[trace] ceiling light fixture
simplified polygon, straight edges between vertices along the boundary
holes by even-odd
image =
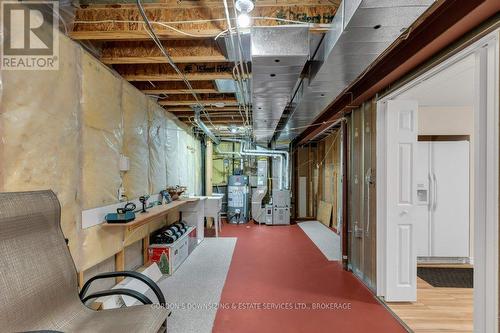
[[[232,134],[236,134],[238,132],[238,128],[234,125],[230,125],[228,128],[229,130]]]
[[[223,108],[225,107],[225,103],[223,102],[215,102],[217,103],[213,103],[212,105],[218,108]]]
[[[235,3],[235,7],[238,12],[240,13],[237,18],[237,23],[239,27],[246,28],[250,26],[251,20],[249,14],[254,8],[254,2],[251,0],[237,0]]]

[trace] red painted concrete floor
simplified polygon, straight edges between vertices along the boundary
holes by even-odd
[[[238,238],[228,275],[221,297],[221,305],[216,316],[213,332],[235,332],[239,333],[252,332],[305,332],[309,333],[332,332],[348,333],[353,332],[407,332],[358,280],[351,273],[343,271],[340,263],[328,261],[314,244],[297,225],[287,226],[230,225],[223,224],[222,236]]]

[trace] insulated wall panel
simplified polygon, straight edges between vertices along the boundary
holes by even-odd
[[[150,193],[157,193],[167,187],[166,179],[167,175],[166,166],[167,161],[166,154],[166,136],[165,132],[166,128],[166,123],[165,110],[152,100],[148,100],[149,130],[149,136],[148,140],[149,144],[149,189]]]
[[[194,152],[195,158],[194,166],[195,174],[195,193],[199,195],[203,194],[202,193],[202,183],[203,177],[202,172],[203,174],[201,159],[202,158],[201,151],[201,143],[198,139],[194,138],[195,154]]]
[[[187,162],[188,182],[188,193],[193,194],[193,195],[197,193],[196,184],[196,171],[195,173],[196,166],[196,162],[195,164],[196,158],[196,153],[195,140],[192,135],[188,135],[188,156]]]
[[[60,35],[59,71],[1,71],[0,130],[0,191],[21,191],[51,189],[57,194],[62,210],[61,224],[78,271],[84,271],[104,261],[112,261],[113,255],[121,251],[125,245],[133,243],[167,222],[164,218],[125,236],[121,228],[109,228],[101,224],[85,229],[81,228],[81,211],[118,202],[118,190],[122,181],[119,165],[120,153],[130,157],[130,170],[124,174],[124,184],[130,198],[148,192],[155,193],[166,186],[167,165],[176,164],[176,180],[172,185],[179,184],[179,165],[174,163],[179,153],[179,133],[184,133],[184,138],[196,150],[200,143],[185,132],[190,130],[176,121],[165,110],[117,76],[105,66],[64,35]],[[194,157],[196,152],[185,158],[185,178],[189,179],[191,188],[201,188],[201,182],[196,175],[201,169],[201,162]],[[169,138],[166,131],[167,117],[173,129],[174,143],[169,150],[166,143]],[[169,223],[178,220],[178,214],[172,212],[168,217]]]
[[[123,142],[123,134],[121,93],[122,89],[121,79],[117,77],[90,55],[83,53],[82,62],[82,96],[81,100],[82,116],[82,196],[83,210],[106,205],[116,202],[118,189],[121,183],[121,178],[119,170],[119,160]]]
[[[180,130],[177,126],[176,122],[172,119],[168,118],[166,121],[166,152],[167,160],[166,164],[167,180],[167,185],[172,186],[179,185],[179,166],[176,162],[176,158],[178,155],[179,134]]]
[[[79,50],[72,41],[64,36],[60,36],[59,71],[1,71],[0,100],[0,191],[26,191],[51,189],[55,192],[61,204],[61,224],[64,234],[69,240],[69,246],[74,259],[78,262],[78,231],[81,219],[79,202],[80,198],[79,186],[80,182],[79,145],[79,96],[80,92],[79,77]]]
[[[188,158],[189,150],[187,149],[189,136],[183,131],[179,131],[178,157],[176,161],[179,167],[179,185],[188,186],[189,180],[188,162]],[[187,191],[190,191],[189,187]]]
[[[122,86],[122,95],[123,117],[124,128],[123,147],[123,154],[129,158],[130,164],[130,169],[124,173],[123,182],[126,194],[128,198],[135,198],[145,194],[149,193],[148,181],[149,163],[148,130],[148,110],[147,97],[127,82],[123,81]]]
[[[119,160],[123,144],[122,82],[118,77],[87,53],[83,52],[82,61],[81,129],[82,181],[82,210],[111,204],[117,202],[117,193],[122,181],[119,169]],[[81,256],[80,269],[85,270],[110,257],[121,250],[123,241],[123,230],[116,228],[107,228],[101,225],[81,230]]]

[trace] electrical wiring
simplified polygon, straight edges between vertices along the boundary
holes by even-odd
[[[234,26],[236,27],[236,37],[238,37],[238,55],[240,59],[240,67],[242,75],[242,80],[246,77],[246,80],[249,81],[250,79],[248,68],[247,64],[243,62],[243,57],[241,37],[240,30],[238,23]],[[244,102],[244,106],[246,119],[247,124],[251,124],[248,117],[249,112],[248,111],[248,104],[246,103],[247,97],[247,90],[248,86],[243,84],[243,81],[241,83],[243,89],[240,93],[244,94],[242,97]],[[230,17],[229,14],[229,10],[227,7],[227,2],[228,1],[224,0],[224,5],[226,10],[226,14],[229,21]],[[233,1],[233,13],[235,18],[237,18],[238,14],[236,11],[236,4],[234,0]],[[235,59],[236,61],[236,50],[232,50],[234,51]],[[227,27],[230,28],[230,26]],[[232,31],[231,34],[232,36]]]
[[[226,21],[226,18],[215,18],[213,19],[203,19],[191,20],[169,21],[150,21],[151,24],[163,24],[167,25],[178,24],[192,24],[201,23]],[[117,23],[133,23],[131,24],[144,23],[139,20],[126,20],[108,19],[103,20],[76,20],[72,23],[77,24],[94,24]],[[272,20],[280,22],[290,23],[297,24],[301,24],[305,26],[311,26],[319,24],[309,22],[272,17],[260,16],[252,17],[253,20]]]
[[[310,127],[322,125],[332,124],[336,122],[338,122],[338,118],[337,120],[326,121],[315,123],[313,123],[309,125],[302,126],[290,128],[288,129],[276,130],[274,131],[278,133],[281,132],[285,132],[285,131],[289,132],[302,130],[306,129]],[[263,130],[266,131],[268,130]],[[258,133],[258,130],[257,131]]]
[[[237,57],[236,48],[234,40],[232,33],[230,35],[230,40],[233,53],[235,66],[233,69],[233,76],[236,68],[236,75],[239,88],[245,107],[245,112],[247,116],[247,119],[243,119],[244,123],[248,123],[248,114],[246,97],[246,91],[243,84],[243,69],[241,53],[239,54],[240,58],[240,66],[242,70],[241,73],[237,62]],[[227,0],[223,0],[225,13],[227,24],[229,31],[232,29]],[[238,47],[238,51],[240,50]]]
[[[146,25],[146,30],[149,35],[165,57],[166,57],[168,61],[171,66],[177,73],[182,79],[190,91],[192,96],[195,98],[197,105],[199,105],[201,109],[207,117],[211,125],[213,125],[208,114],[205,110],[197,95],[194,91],[189,81],[183,73],[179,69],[169,54],[163,46],[161,42],[155,33],[149,21],[142,5],[141,0],[136,0],[137,5],[144,22],[141,22]]]
[[[107,20],[97,20],[93,21],[77,20],[72,23],[77,24],[103,24],[110,23],[114,24],[116,23],[137,24],[144,24],[144,21],[130,20],[117,20],[109,19]],[[179,33],[190,37],[199,38],[208,38],[213,36],[213,34],[192,34],[173,27],[167,22],[149,21],[151,25],[152,24],[160,25],[167,28]]]
[[[227,19],[223,18],[218,18],[216,19],[205,19],[193,20],[171,21],[148,21],[154,25],[159,25],[181,34],[192,37],[199,38],[206,38],[213,37],[213,34],[192,34],[174,27],[171,25],[180,24],[191,24],[224,21]],[[144,23],[143,21],[133,20],[123,20],[108,19],[104,20],[76,20],[72,23],[77,24],[108,24],[106,23],[114,24],[118,23],[131,24],[139,24]],[[311,26],[318,25],[309,22],[285,19],[279,18],[267,17],[252,17],[253,20],[273,20],[279,22],[290,23],[298,25],[307,26]],[[217,39],[222,35],[228,32],[229,28],[225,30],[222,30],[219,34],[214,37]],[[234,30],[235,28],[230,29]]]
[[[247,122],[249,121],[245,121],[245,117],[243,115],[241,111],[241,108],[239,104],[238,106],[238,110],[240,114],[240,116],[241,116],[244,123],[245,124],[249,123]],[[232,72],[233,74],[234,79],[237,81],[237,77],[235,73],[235,71],[237,67],[236,64],[233,68]],[[239,82],[238,83],[239,85]]]
[[[219,22],[224,21],[228,22],[229,29],[220,32],[215,38],[216,39],[230,31],[233,45],[233,50],[236,59],[237,51],[239,54],[239,64],[235,60],[235,67],[233,70],[233,74],[237,80],[244,103],[243,108],[246,114],[246,119],[243,115],[240,104],[238,110],[243,120],[245,125],[250,125],[248,106],[245,101],[248,97],[243,82],[246,74],[247,80],[249,76],[247,64],[242,61],[241,39],[238,27],[231,28],[231,20],[235,21],[235,18],[230,18],[228,11],[226,11],[227,17],[223,18],[174,21],[150,21],[147,17],[143,8],[140,0],[137,0],[138,8],[144,21],[134,20],[115,20],[111,19],[90,21],[82,20],[76,20],[73,24],[102,24],[109,23],[114,24],[118,23],[131,24],[144,24],[146,28],[145,30],[167,59],[172,67],[183,80],[203,112],[208,121],[213,128],[217,128],[212,122],[208,113],[200,102],[190,83],[184,75],[175,64],[157,36],[152,26],[153,25],[161,26],[181,34],[193,37],[212,37],[214,34],[192,34],[177,28],[171,25],[191,23]],[[279,18],[262,16],[252,17],[253,20],[269,20],[305,26],[319,26],[316,24],[302,21]],[[237,32],[239,44],[237,50],[232,34],[235,30]],[[288,129],[287,131],[294,131],[318,125],[312,123],[311,125]],[[319,125],[330,123],[324,122]],[[161,98],[160,95],[155,97]]]
[[[325,155],[321,162],[317,165],[319,166],[323,164],[326,158],[340,136],[340,131],[338,131],[331,144],[325,153]]]

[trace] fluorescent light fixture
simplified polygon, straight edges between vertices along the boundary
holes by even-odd
[[[225,107],[225,103],[221,102],[219,102],[212,104],[212,105],[218,108],[223,108]]]

